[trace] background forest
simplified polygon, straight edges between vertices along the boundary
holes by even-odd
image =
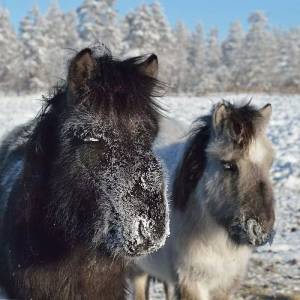
[[[154,52],[159,55],[162,79],[169,84],[171,93],[197,95],[214,92],[300,92],[300,28],[285,30],[270,27],[264,12],[254,12],[248,17],[249,26],[246,32],[239,22],[233,22],[227,35],[222,41],[218,35],[218,27],[205,31],[200,23],[192,32],[180,20],[175,27],[171,27],[160,3],[143,4],[124,16],[119,15],[115,8],[115,0],[84,0],[76,11],[64,13],[55,0],[45,14],[41,14],[37,6],[32,8],[20,23],[17,29],[12,26],[8,9],[0,8],[0,90],[4,92],[11,91],[19,93],[41,91],[53,85],[59,78],[63,78],[68,59],[74,55],[74,51],[98,42],[106,44],[116,56],[124,57]]]

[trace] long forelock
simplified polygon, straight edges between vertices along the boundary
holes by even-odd
[[[121,61],[110,56],[97,57],[96,76],[95,80],[91,83],[90,90],[88,97],[93,106],[101,112],[106,114],[111,118],[117,120],[126,121],[137,116],[143,118],[152,117],[157,120],[160,109],[159,105],[155,102],[154,98],[163,95],[164,87],[163,83],[154,78],[141,74],[138,69],[138,64],[145,58],[141,57],[132,58]]]
[[[232,134],[231,139],[228,141],[234,143],[236,148],[243,150],[246,150],[256,137],[257,129],[257,123],[262,116],[261,115],[258,109],[249,102],[245,104],[233,104],[228,101],[223,100],[223,104],[225,105],[227,113],[227,117],[226,121],[224,125],[224,131]],[[234,135],[238,132],[237,136]]]
[[[158,125],[158,120],[162,110],[155,98],[163,96],[166,88],[165,84],[157,79],[143,74],[139,69],[139,64],[145,60],[144,56],[130,58],[122,61],[113,57],[110,53],[106,52],[102,56],[96,57],[96,65],[93,76],[88,82],[79,96],[80,105],[85,109],[87,108],[102,118],[107,118],[122,126],[130,128],[136,123],[146,123],[154,125],[156,132]],[[67,98],[67,83],[62,80],[59,84],[52,89],[48,96],[44,96],[44,105],[38,120],[40,120],[51,111],[58,113],[70,108]]]

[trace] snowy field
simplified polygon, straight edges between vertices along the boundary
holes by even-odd
[[[233,299],[300,299],[300,96],[279,96],[251,95],[254,103],[261,106],[269,102],[273,105],[273,115],[269,131],[269,135],[277,152],[277,156],[272,171],[272,176],[275,188],[275,194],[277,201],[277,233],[272,246],[264,246],[253,254],[247,277],[242,288]],[[195,118],[209,111],[213,103],[223,98],[227,100],[236,100],[249,99],[250,95],[216,95],[200,98],[174,97],[159,99],[162,106],[168,110],[167,115],[189,126]],[[9,130],[15,126],[33,117],[39,111],[41,103],[39,94],[34,96],[17,97],[0,96],[1,107],[0,112],[0,138]],[[151,299],[156,300],[164,299],[160,284],[154,284],[152,288]]]

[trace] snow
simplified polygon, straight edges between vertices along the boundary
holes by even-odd
[[[114,49],[114,54],[120,54],[123,46],[122,42],[122,29],[120,26],[119,17],[114,7],[114,1],[85,0],[77,10],[78,31],[80,39],[81,47],[85,47],[89,46],[94,43],[100,42],[104,43],[112,49]]]
[[[214,103],[222,99],[233,100],[246,100],[252,98],[253,103],[262,106],[268,103],[272,103],[273,113],[268,133],[277,153],[272,170],[272,177],[277,205],[277,218],[276,227],[277,233],[271,246],[267,245],[259,248],[252,256],[247,277],[242,288],[234,299],[263,299],[262,295],[271,296],[282,294],[287,295],[300,295],[300,172],[300,96],[274,95],[226,95],[222,94],[196,98],[192,97],[167,97],[158,100],[162,106],[167,109],[166,115],[174,119],[171,135],[176,134],[176,127],[180,122],[190,127],[193,120],[209,111]],[[40,109],[41,101],[41,95],[30,95],[26,96],[0,96],[1,105],[0,116],[0,139],[12,128],[34,117]],[[154,284],[151,291],[152,299],[158,300],[163,298],[162,285]]]
[[[0,95],[0,101],[1,105],[0,114],[0,138],[6,133],[17,125],[29,120],[36,116],[41,107],[41,95],[37,95],[15,96],[6,96]]]
[[[269,23],[263,12],[253,12],[248,19],[248,29],[244,32],[240,23],[233,23],[225,39],[218,36],[218,27],[204,32],[198,23],[191,31],[182,21],[173,27],[166,16],[160,2],[143,3],[124,15],[119,13],[116,8],[116,0],[84,0],[75,11],[63,12],[56,1],[49,5],[45,13],[41,12],[37,6],[33,7],[20,22],[15,30],[8,12],[5,8],[0,8],[0,84],[2,90],[32,92],[43,90],[55,84],[59,78],[64,78],[70,56],[80,49],[103,43],[109,47],[114,55],[124,58],[133,55],[141,55],[155,52],[159,58],[161,79],[168,84],[172,93],[182,93],[199,94],[226,91],[278,91],[300,92],[300,54],[300,31],[299,27],[287,29],[276,28]]]
[[[289,177],[286,183],[286,187],[290,189],[293,189],[298,190],[299,193],[300,189],[300,179],[293,176],[289,176]]]

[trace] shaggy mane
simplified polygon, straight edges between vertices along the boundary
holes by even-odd
[[[172,196],[174,205],[176,209],[183,210],[185,209],[187,203],[191,193],[195,188],[197,183],[200,179],[206,166],[206,155],[205,151],[209,142],[211,122],[211,116],[205,116],[200,118],[196,122],[200,125],[198,125],[191,131],[189,140],[183,156],[182,161],[176,173],[177,173],[174,183]]]
[[[147,56],[139,56],[123,60],[113,57],[109,49],[103,46],[93,48],[93,53],[96,63],[93,77],[79,96],[81,104],[101,114],[101,118],[108,118],[116,123],[121,122],[122,125],[126,126],[133,116],[138,116],[144,120],[152,120],[157,128],[159,115],[163,110],[154,98],[161,97],[164,95],[167,85],[158,79],[148,76],[140,72],[139,68],[139,64],[146,60]],[[57,117],[60,113],[65,111],[68,105],[68,82],[64,80],[60,80],[57,85],[51,88],[48,94],[42,96],[43,103],[42,108],[35,120],[36,125],[30,139],[31,153],[42,152],[44,147],[41,145],[47,145],[54,144],[53,128],[49,128],[51,124],[55,124]],[[157,131],[156,127],[153,131]]]
[[[153,98],[162,97],[168,85],[157,79],[143,74],[139,69],[139,64],[146,60],[147,56],[139,56],[122,60],[116,58],[111,55],[110,51],[105,49],[105,51],[102,55],[95,57],[96,64],[93,76],[85,85],[78,96],[81,105],[85,105],[99,112],[103,116],[107,116],[111,119],[117,120],[120,119],[128,119],[133,115],[141,115],[146,114],[157,118],[162,109]],[[68,83],[62,79],[59,84],[52,89],[48,96],[43,96],[44,104],[40,118],[50,110],[54,109],[58,111],[64,110],[66,103]],[[93,50],[94,56],[98,53]]]

